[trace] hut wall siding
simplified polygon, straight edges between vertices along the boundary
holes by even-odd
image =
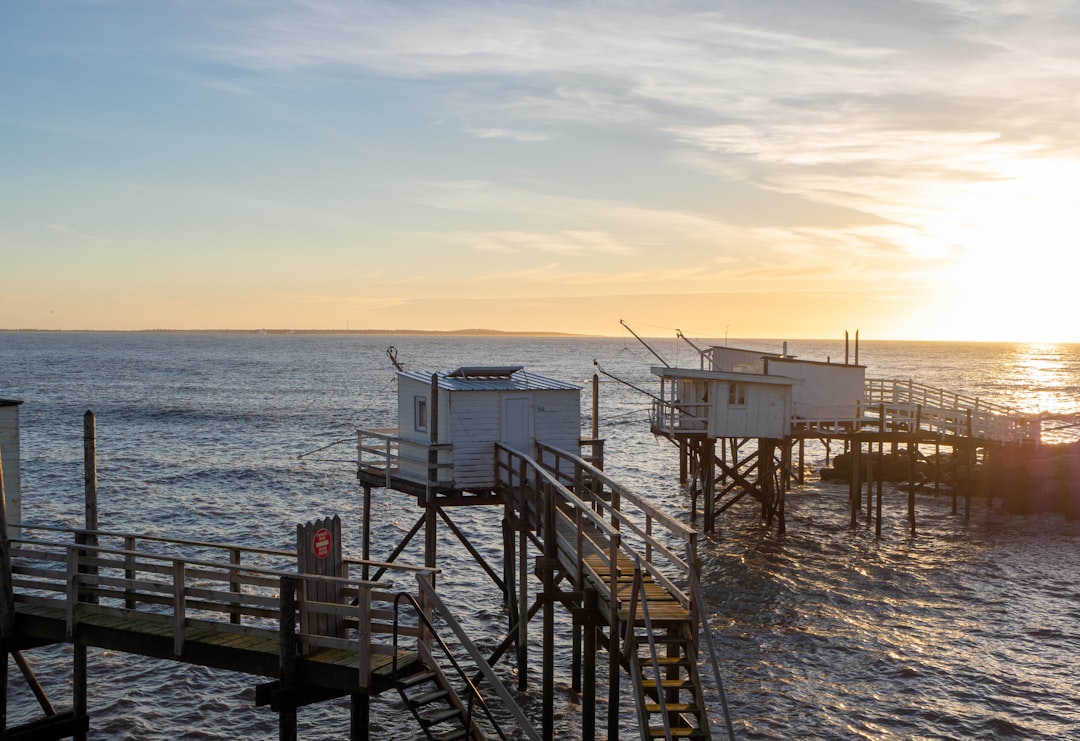
[[[17,404],[6,404],[0,407],[0,454],[2,458],[5,495],[7,506],[7,518],[9,523],[17,523],[21,521],[21,498],[19,420],[19,408]],[[16,537],[19,532],[19,528],[9,524],[9,536]]]
[[[865,366],[821,363],[771,357],[768,361],[769,374],[804,380],[793,388],[794,413],[805,419],[831,419],[836,416],[838,407],[855,408],[856,403],[865,404]]]
[[[748,382],[742,384],[745,388],[745,405],[729,405],[729,389],[732,382],[718,381],[714,383],[709,395],[715,400],[710,436],[719,438],[736,437],[781,438],[790,433],[791,387],[760,384]]]

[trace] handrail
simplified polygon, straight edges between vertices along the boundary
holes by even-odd
[[[418,470],[426,471],[423,482],[430,485],[451,483],[454,464],[452,460],[431,460],[431,453],[447,452],[452,457],[454,447],[452,443],[433,443],[429,441],[404,438],[397,431],[389,432],[382,430],[358,429],[357,434],[358,467],[382,470],[389,485],[393,470],[402,477],[401,462],[411,464]],[[381,445],[365,445],[365,438],[371,438],[382,443]],[[405,449],[416,451],[415,455],[405,455]],[[372,458],[365,458],[365,453],[371,454]]]
[[[237,544],[195,540],[170,538],[134,533],[43,525],[24,522],[18,524],[22,530],[68,533],[75,535],[93,535],[102,538],[114,538],[135,541],[148,541],[166,544],[226,551],[295,558],[297,553],[293,550],[245,546]],[[364,565],[394,569],[409,572],[432,571],[431,567],[349,558],[344,558],[343,562],[349,566]],[[51,546],[63,546],[67,543],[24,537],[10,540],[11,544],[20,543]],[[140,555],[169,557],[164,554],[146,550],[124,549],[125,553],[129,551]],[[88,550],[94,547],[87,545],[82,547]]]
[[[631,592],[631,598],[624,645],[637,657],[637,650],[634,632],[634,618],[640,594],[641,609],[647,635],[658,704],[661,710],[665,741],[672,741],[671,722],[663,682],[647,597],[645,593],[640,560],[636,560]],[[640,706],[644,699],[639,697],[639,706],[640,730],[643,741],[648,741],[649,735],[644,708]]]
[[[707,620],[703,620],[701,627],[705,637],[706,645],[717,688],[719,693],[729,741],[735,741],[735,736],[725,689],[720,671],[716,648],[711,631],[708,626]],[[690,589],[697,604],[704,606],[704,598],[698,573],[697,563],[695,561],[695,568],[691,570],[690,579]],[[692,555],[688,553],[688,558]]]
[[[531,724],[528,718],[514,700],[504,684],[494,673],[490,665],[483,657],[462,626],[452,615],[428,580],[418,579],[420,594],[439,610],[441,616],[481,672],[517,723],[519,728],[528,738],[540,741],[540,737]]]
[[[396,683],[399,679],[398,656],[398,645],[401,600],[407,601],[427,631],[425,635],[436,642],[451,664],[459,679],[468,691],[469,701],[466,713],[466,723],[471,736],[472,728],[472,708],[474,702],[478,704],[499,737],[505,741],[507,737],[494,717],[488,704],[474,681],[469,677],[416,598],[406,592],[396,594],[394,601],[392,678]],[[477,665],[518,723],[520,729],[531,739],[541,740],[539,736],[501,683],[482,659],[471,642],[430,586],[421,579],[418,584],[425,599],[434,598],[434,605],[444,608],[439,612],[474,660],[479,660]]]
[[[690,563],[653,533],[653,522],[662,525],[670,536],[680,543],[696,545],[697,531],[656,507],[653,503],[622,486],[578,456],[538,442],[537,447],[543,457],[545,453],[555,456],[555,463],[548,465],[541,456],[540,462],[533,461],[546,475],[553,476],[566,493],[562,496],[575,507],[585,507],[587,517],[609,538],[615,533],[619,534],[620,550],[633,559],[641,558],[646,571],[688,609],[692,607],[689,597],[658,565],[653,554],[658,552],[684,578],[690,568]],[[606,501],[594,491],[583,490],[586,501],[578,497],[569,489],[561,484],[560,478],[576,481],[584,474],[608,487],[611,492],[611,502]],[[559,461],[564,459],[573,462],[576,472],[572,475],[560,469]],[[626,539],[626,534],[635,536],[644,550],[643,559],[632,541]],[[639,511],[636,518],[626,511],[626,504],[633,504]],[[606,514],[610,522],[599,515]],[[644,521],[644,528],[639,521],[642,517]],[[595,508],[597,517],[592,516]]]
[[[563,501],[577,509],[605,536],[618,543],[618,549],[632,559],[639,556],[632,543],[625,542],[621,528],[625,525],[628,531],[638,536],[652,549],[664,554],[675,568],[684,576],[690,566],[662,542],[641,528],[623,512],[597,497],[590,495],[590,501],[583,500],[559,480],[559,474],[517,450],[497,443],[495,448],[510,457],[524,461],[533,474],[541,478],[555,490]],[[665,574],[661,571],[653,560],[646,558],[643,562],[647,571],[678,600],[686,607],[690,607],[689,597]],[[653,508],[642,499],[633,496],[631,501],[640,502],[650,508],[656,519],[672,526],[673,532],[685,541],[695,541],[697,531]],[[499,470],[510,470],[512,479],[518,475],[511,465],[502,463],[498,455],[496,465]],[[580,464],[590,471],[600,473],[579,458],[571,455]],[[609,521],[593,507],[605,511],[613,522]],[[512,487],[514,480],[503,482]],[[613,570],[618,564],[612,563]]]
[[[21,538],[11,541],[16,604],[60,607],[68,636],[76,635],[76,627],[93,615],[135,616],[171,624],[174,654],[182,656],[186,639],[193,626],[211,627],[216,631],[266,637],[276,636],[285,617],[272,591],[286,580],[295,582],[305,591],[322,582],[342,585],[347,598],[354,597],[353,602],[325,602],[318,599],[304,599],[299,637],[302,647],[339,649],[359,654],[359,687],[371,686],[371,655],[388,653],[388,645],[370,640],[375,635],[390,635],[392,627],[384,616],[389,606],[373,614],[371,602],[389,603],[392,582],[300,573],[295,570],[242,564],[236,562],[73,542]],[[335,615],[357,629],[356,637],[325,635],[304,620],[303,615]],[[390,565],[420,578],[436,571],[428,568]],[[250,622],[240,625],[245,616]]]

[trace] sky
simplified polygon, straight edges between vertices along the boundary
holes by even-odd
[[[822,338],[859,330],[863,338],[1080,342],[1075,306],[1080,223],[1080,3],[1054,0],[600,2],[363,2],[359,0],[1,0],[0,28],[0,329],[484,329],[622,335],[626,325],[647,336]]]

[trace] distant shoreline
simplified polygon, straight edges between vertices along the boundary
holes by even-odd
[[[453,330],[381,329],[191,329],[142,329],[138,330],[88,329],[62,330],[54,329],[20,328],[16,329],[0,329],[0,333],[29,332],[56,333],[99,333],[158,334],[219,334],[314,335],[376,335],[455,336],[487,336],[593,338],[601,335],[594,335],[545,331],[506,331],[476,328]]]

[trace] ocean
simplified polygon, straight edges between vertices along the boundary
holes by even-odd
[[[80,526],[83,520],[82,422],[87,409],[97,417],[99,519],[102,529],[285,548],[294,546],[296,523],[340,513],[347,553],[359,555],[361,488],[355,479],[355,429],[396,426],[396,386],[388,347],[408,370],[443,371],[466,365],[521,365],[533,372],[581,384],[586,416],[592,376],[600,373],[600,423],[609,475],[689,522],[690,496],[679,486],[677,449],[649,432],[647,392],[659,389],[650,367],[661,362],[635,338],[483,337],[211,333],[66,333],[0,332],[0,397],[20,399],[23,517],[29,523]],[[916,533],[907,532],[906,494],[887,485],[882,536],[864,519],[849,529],[846,484],[822,482],[814,475],[788,493],[785,536],[759,522],[759,507],[747,501],[727,511],[701,546],[709,628],[715,640],[737,739],[1080,739],[1080,524],[1053,514],[1019,516],[977,500],[968,519],[953,513],[949,497],[918,496]],[[90,649],[91,739],[269,739],[277,736],[277,715],[254,704],[257,678]],[[1080,412],[1080,346],[862,341],[857,351],[869,377],[903,378],[1031,411]],[[447,538],[439,544],[446,594],[481,643],[493,645],[507,622],[496,591]],[[376,489],[374,558],[385,556],[420,516],[411,498]],[[57,708],[70,707],[70,652],[54,646],[26,654]],[[306,739],[347,738],[348,704],[326,703],[300,710],[300,735]],[[373,737],[395,740],[419,738],[388,698],[372,701]],[[559,657],[558,737],[573,739],[580,728],[566,657]],[[9,675],[9,725],[38,717],[38,705],[13,665]],[[841,363],[856,350],[843,340],[788,342],[789,354]],[[498,552],[498,519],[479,511],[460,513],[462,526]],[[697,367],[696,352],[672,336],[648,342],[670,364]],[[733,346],[780,351],[780,341],[731,340]],[[810,446],[807,463],[814,470],[824,465],[824,451]],[[1048,442],[1075,439],[1074,429],[1048,430]],[[539,650],[529,675],[535,691],[539,681]],[[539,727],[540,703],[525,701]],[[637,737],[631,717],[622,737]],[[699,346],[724,342],[694,339]]]

